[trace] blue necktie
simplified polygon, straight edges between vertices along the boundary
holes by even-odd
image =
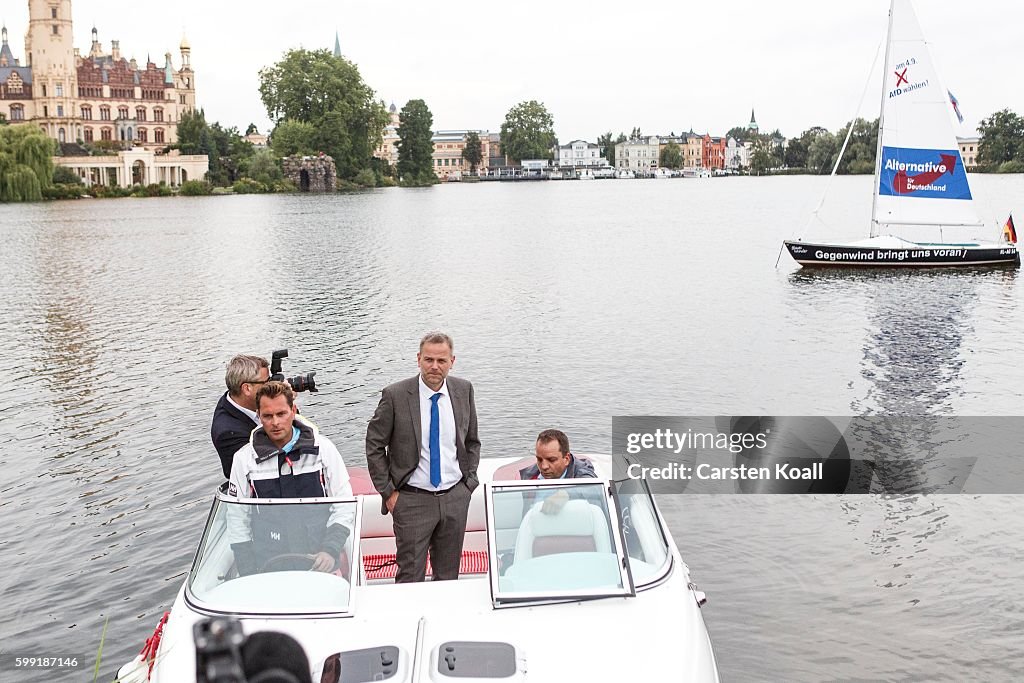
[[[439,428],[439,416],[438,399],[443,395],[440,393],[436,393],[430,397],[431,402],[429,431],[430,479],[431,484],[435,487],[440,486],[441,480],[440,457]]]

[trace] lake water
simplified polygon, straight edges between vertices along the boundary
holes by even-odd
[[[317,371],[318,394],[302,394],[301,404],[353,466],[362,464],[364,428],[383,385],[414,374],[417,339],[428,329],[445,329],[456,339],[456,373],[475,382],[484,456],[527,455],[538,430],[555,425],[568,431],[577,452],[609,450],[612,415],[691,415],[1020,414],[1024,381],[1024,283],[1016,270],[803,272],[786,256],[774,267],[783,237],[860,237],[870,217],[871,178],[837,178],[820,221],[803,230],[828,181],[822,177],[455,184],[420,190],[391,189],[337,196],[268,196],[103,200],[1,206],[0,358],[10,374],[0,407],[2,649],[23,656],[76,655],[87,663],[71,681],[90,677],[104,622],[108,620],[101,679],[136,653],[174,597],[191,562],[221,469],[207,432],[227,361],[234,353],[290,348],[286,373]],[[1024,562],[1024,497],[988,495],[875,497],[692,495],[659,499],[694,578],[710,598],[704,612],[724,680],[1020,680],[1024,675]],[[1024,211],[1024,182],[1019,175],[974,179],[988,219]],[[17,680],[49,680],[44,674],[19,672]]]

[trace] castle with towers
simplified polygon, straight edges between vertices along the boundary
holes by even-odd
[[[30,22],[26,31],[23,57],[16,59],[9,43],[7,28],[3,26],[0,50],[0,116],[10,123],[31,122],[37,125],[50,137],[63,144],[108,141],[114,147],[152,151],[176,143],[177,124],[183,114],[196,109],[195,77],[190,60],[190,47],[184,37],[180,44],[180,68],[174,69],[171,52],[165,53],[163,67],[147,58],[145,65],[122,56],[118,40],[112,40],[109,54],[104,52],[94,26],[91,47],[84,56],[73,44],[71,0],[28,0]]]

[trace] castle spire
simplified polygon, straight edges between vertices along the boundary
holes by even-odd
[[[338,32],[336,31],[334,50],[334,57],[338,58],[342,57],[340,46],[340,40]]]
[[[16,66],[17,62],[14,58],[8,43],[8,37],[6,25],[3,25],[2,29],[0,29],[0,35],[2,35],[2,44],[0,44],[0,67],[5,67],[14,65]]]

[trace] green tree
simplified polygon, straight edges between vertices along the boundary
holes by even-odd
[[[182,113],[177,128],[177,142],[174,146],[183,154],[192,155],[206,155],[208,159],[209,170],[208,175],[211,179],[220,174],[221,168],[220,160],[221,154],[213,133],[206,122],[204,109]]]
[[[789,140],[784,153],[784,163],[787,168],[805,168],[807,162],[808,146],[804,139],[798,137]]]
[[[52,183],[57,184],[82,185],[83,181],[79,175],[69,168],[65,166],[56,166],[53,172]]]
[[[34,125],[10,125],[0,127],[0,202],[37,201],[43,199],[43,191],[51,187],[54,170],[52,157],[56,152],[57,144]]]
[[[821,171],[816,168],[812,168],[809,161],[811,144],[822,134],[828,134],[827,130],[816,125],[804,131],[799,137],[791,139],[785,148],[784,161],[786,166],[790,168],[803,168],[816,173]]]
[[[986,171],[998,171],[1004,163],[1013,161],[1024,162],[1024,119],[1008,109],[1004,109],[981,121],[978,129],[981,135],[978,158],[979,165]],[[1012,165],[1007,169],[1013,169]]]
[[[858,117],[855,121],[849,123],[837,132],[835,136],[836,141],[840,149],[852,124],[853,131],[839,167],[838,174],[870,174],[874,172],[878,134],[878,118],[870,122]]]
[[[397,169],[402,183],[406,185],[416,185],[433,184],[436,179],[433,168],[432,115],[423,99],[415,99],[407,102],[400,112],[399,118],[400,124],[397,129],[399,140],[397,144],[399,155]]]
[[[737,126],[732,128],[727,132],[726,137],[731,137],[739,142],[742,142],[753,139],[754,133],[744,126]]]
[[[272,186],[283,178],[280,160],[269,150],[260,150],[245,160],[240,169],[243,175],[267,186]]]
[[[774,167],[775,156],[774,151],[774,146],[769,136],[759,135],[753,139],[753,146],[752,153],[750,158],[751,170],[755,175],[760,175],[765,173],[770,169]]]
[[[330,155],[334,160],[339,177],[352,178],[369,165],[369,158],[363,164],[355,160],[353,152],[353,135],[348,127],[346,118],[342,112],[335,111],[326,113],[315,126],[312,138],[312,144],[316,151]]]
[[[507,113],[500,132],[501,149],[510,162],[520,162],[525,159],[550,159],[552,146],[555,142],[552,117],[544,105],[534,100],[519,103]]]
[[[279,157],[284,157],[292,155],[308,155],[316,152],[314,139],[317,134],[316,128],[311,124],[298,121],[285,121],[278,124],[274,129],[271,135],[270,141],[274,154]]]
[[[286,52],[280,61],[260,71],[260,95],[270,117],[277,125],[288,120],[307,123],[317,127],[319,134],[314,142],[333,157],[340,177],[352,178],[361,170],[372,167],[370,159],[381,140],[388,118],[383,102],[376,100],[374,91],[365,84],[356,66],[342,57],[336,57],[327,50],[294,49]]]
[[[827,174],[831,173],[838,152],[841,144],[832,133],[825,131],[811,138],[808,148],[807,166],[811,172],[819,174]]]
[[[611,131],[609,131],[598,138],[598,143],[600,150],[599,154],[605,158],[610,166],[615,166],[615,146],[619,143],[627,141],[626,135],[620,132],[617,138],[613,138]]]
[[[176,147],[184,154],[192,155],[209,153],[213,150],[203,148],[203,132],[207,127],[204,110],[200,109],[193,111],[187,111],[182,114],[177,125],[177,140]]]
[[[481,164],[482,158],[482,144],[478,133],[474,131],[470,131],[465,137],[465,145],[462,154],[462,158],[470,164],[471,169],[471,173],[475,174],[477,165]]]
[[[671,141],[662,148],[660,155],[660,166],[672,169],[678,169],[682,167],[683,161],[683,157],[682,152],[678,144],[673,141]]]

